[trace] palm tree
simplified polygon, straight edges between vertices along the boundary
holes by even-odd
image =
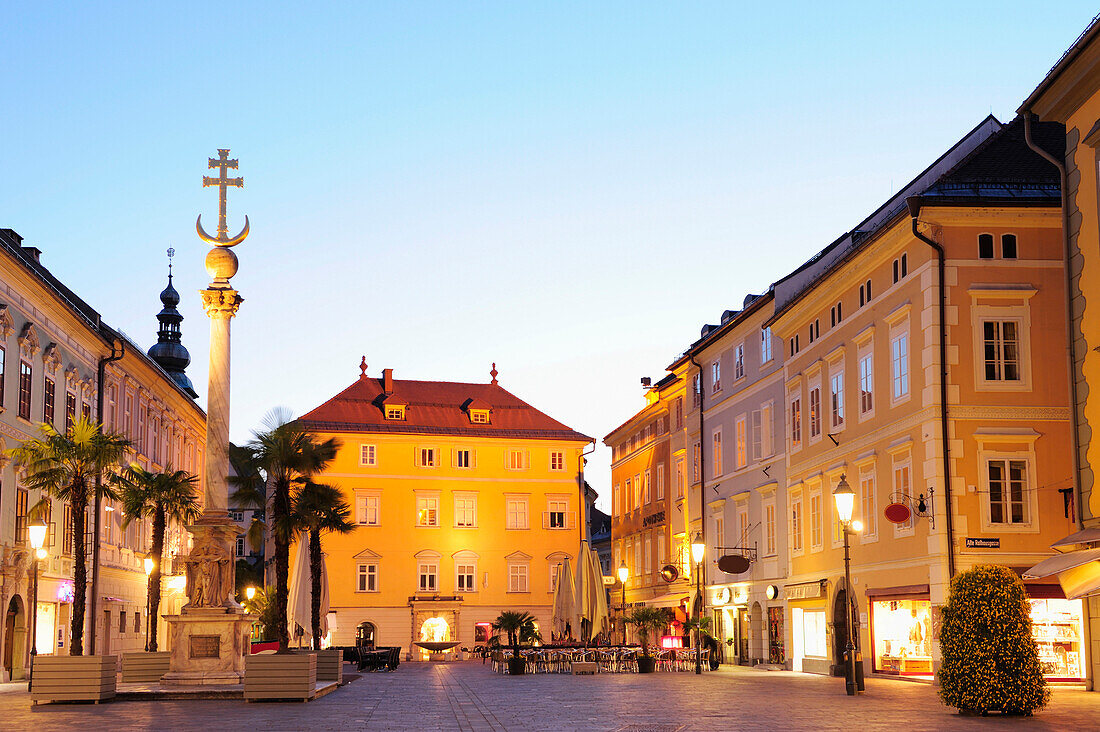
[[[525,611],[502,611],[492,626],[495,631],[507,633],[508,643],[512,651],[512,659],[520,659],[519,649],[522,644],[538,642],[542,639],[536,627],[534,615]]]
[[[152,538],[150,552],[154,560],[152,570],[148,578],[147,594],[150,619],[146,651],[157,652],[157,624],[161,591],[161,566],[163,557],[166,528],[173,521],[185,524],[194,523],[201,511],[196,488],[198,477],[185,471],[154,473],[132,464],[120,474],[112,478],[111,482],[119,487],[124,517],[122,527],[126,527],[132,520],[152,517]]]
[[[265,429],[254,433],[254,437],[245,447],[250,453],[249,459],[265,477],[265,481],[272,491],[269,527],[274,543],[276,586],[276,628],[279,644],[279,653],[289,653],[289,635],[287,625],[287,611],[289,568],[289,549],[295,529],[292,508],[292,487],[301,485],[311,476],[323,471],[335,456],[340,444],[335,438],[320,439],[298,422],[291,419],[287,410],[275,409],[264,420]]]
[[[670,622],[669,612],[664,608],[640,607],[634,609],[631,614],[627,617],[626,622],[636,627],[639,640],[640,640],[644,657],[650,658],[649,649],[649,641],[651,633],[655,633],[665,628]]]
[[[85,531],[87,506],[97,492],[97,477],[102,483],[98,489],[100,495],[112,498],[117,497],[108,482],[101,480],[118,470],[131,443],[117,433],[102,431],[99,425],[80,416],[64,435],[58,432],[52,425],[40,424],[40,436],[26,440],[8,452],[25,472],[24,485],[31,489],[37,489],[69,504],[72,518],[72,540],[74,555],[74,595],[71,625],[70,655],[83,655],[83,637],[87,582]]]
[[[323,557],[321,539],[321,532],[350,533],[356,528],[351,519],[351,509],[343,497],[340,490],[335,486],[308,481],[303,484],[294,497],[294,521],[300,530],[308,534],[311,581],[311,621],[313,650],[320,650],[320,617],[322,566]]]

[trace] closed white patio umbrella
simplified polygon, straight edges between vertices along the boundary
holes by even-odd
[[[300,626],[303,631],[303,645],[307,645],[312,637],[311,580],[308,542],[304,533],[298,542],[297,556],[290,578],[288,604],[288,630],[293,640],[296,633],[295,626]],[[320,631],[323,637],[328,633],[329,592],[326,562],[322,557],[321,566],[321,588]]]
[[[574,579],[569,559],[567,556],[558,567],[558,577],[554,595],[552,622],[554,632],[560,637],[564,637],[570,629],[571,625],[574,621],[575,609]]]
[[[593,600],[592,635],[604,632],[609,621],[609,613],[606,588],[604,584],[601,566],[597,552],[589,549],[592,574]]]

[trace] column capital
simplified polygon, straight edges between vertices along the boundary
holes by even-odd
[[[203,308],[208,317],[212,318],[219,317],[231,318],[236,315],[238,309],[243,300],[237,291],[230,288],[213,288],[199,291],[202,297]]]

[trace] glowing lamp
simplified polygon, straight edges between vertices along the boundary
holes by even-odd
[[[629,570],[626,564],[625,560],[623,560],[617,570],[617,574],[618,578],[621,583],[625,584],[629,577]]]
[[[43,548],[39,548],[35,550],[36,558],[41,561],[46,559],[48,555],[47,549]]]
[[[155,565],[153,558],[147,556],[144,560],[144,566],[145,572],[147,576],[151,575]]]
[[[851,524],[851,530],[857,533],[861,532],[864,527],[861,521],[857,520],[853,520]]]
[[[47,526],[42,521],[38,521],[28,527],[28,535],[31,548],[37,551],[43,547],[45,540],[47,530]]]
[[[693,560],[696,564],[701,563],[704,559],[706,547],[700,532],[697,532],[691,544],[691,549]]]
[[[833,494],[836,507],[840,521],[844,524],[848,524],[851,522],[853,513],[855,496],[854,492],[847,482],[844,474],[842,474],[838,485]]]
[[[250,586],[245,589],[245,595],[247,600],[252,601],[255,596],[256,588],[251,586]]]

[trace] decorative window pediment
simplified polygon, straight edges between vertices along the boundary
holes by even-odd
[[[430,550],[422,550],[414,555],[415,558],[420,559],[440,559],[442,555],[440,553]]]
[[[353,558],[358,559],[374,559],[381,558],[381,555],[368,548],[353,556]]]
[[[509,561],[528,561],[532,559],[532,556],[521,551],[516,551],[506,556],[505,559]]]
[[[478,554],[470,550],[462,550],[455,552],[451,555],[454,560],[476,560],[480,558]]]
[[[56,343],[51,342],[46,348],[43,353],[43,361],[46,368],[49,373],[54,374],[61,367],[61,358]]]
[[[21,352],[27,358],[33,357],[40,349],[40,342],[37,330],[33,323],[28,322],[25,325],[18,339]]]

